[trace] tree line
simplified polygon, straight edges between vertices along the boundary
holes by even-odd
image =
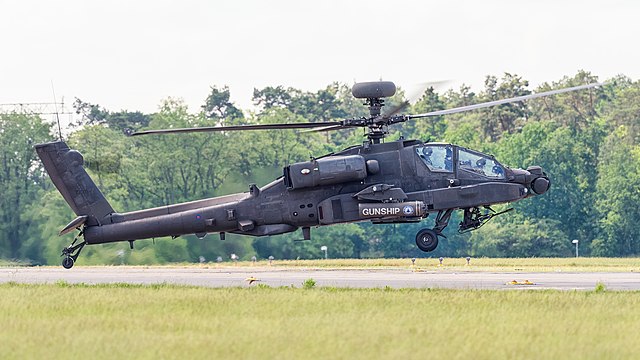
[[[552,179],[551,191],[541,196],[511,204],[516,210],[492,220],[476,232],[458,234],[459,214],[454,215],[436,252],[425,254],[416,249],[413,236],[422,227],[432,227],[432,217],[418,224],[374,225],[370,223],[346,224],[313,229],[313,241],[298,241],[302,236],[298,233],[260,238],[231,235],[223,242],[212,236],[199,240],[192,235],[179,238],[138,241],[132,252],[125,243],[87,247],[80,258],[83,263],[140,264],[226,259],[233,253],[243,258],[274,256],[279,259],[318,258],[324,255],[319,246],[327,245],[330,257],[483,256],[527,257],[532,256],[572,256],[572,239],[580,240],[581,254],[596,256],[631,256],[640,254],[640,134],[640,83],[619,75],[598,88],[456,114],[403,123],[390,130],[389,140],[403,138],[450,142],[496,156],[501,163],[511,167],[542,166]],[[244,111],[231,102],[229,88],[213,86],[200,108],[193,112],[179,98],[164,99],[155,113],[147,114],[135,111],[113,111],[77,98],[74,103],[79,122],[72,124],[67,143],[84,154],[86,168],[115,209],[122,212],[244,191],[251,182],[262,186],[280,175],[284,166],[361,143],[364,139],[361,129],[318,133],[283,130],[133,137],[124,135],[129,130],[268,123],[326,121],[367,115],[367,108],[351,96],[349,84],[333,83],[315,92],[277,86],[253,90],[254,111]],[[21,259],[44,264],[58,264],[61,249],[73,240],[70,234],[59,238],[56,233],[75,216],[47,177],[32,147],[37,143],[54,140],[54,126],[36,115],[25,113],[0,113],[0,259]],[[598,77],[582,70],[576,74],[531,89],[527,80],[517,75],[487,76],[482,90],[476,93],[466,86],[440,93],[429,87],[406,111],[420,113],[594,82]],[[387,103],[388,108],[401,104],[407,95],[400,89]]]

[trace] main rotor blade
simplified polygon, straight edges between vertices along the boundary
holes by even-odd
[[[141,131],[130,134],[130,136],[157,134],[187,133],[208,132],[236,131],[255,130],[265,130],[288,129],[305,129],[329,126],[342,125],[342,122],[316,122],[312,123],[294,123],[272,124],[241,125],[231,126],[200,127],[192,128],[161,129],[155,130],[149,130]]]
[[[542,97],[591,88],[604,85],[604,83],[594,83],[590,84],[560,89],[533,94],[487,102],[471,105],[448,109],[429,112],[427,113],[411,115],[407,115],[407,118],[412,119],[428,117],[451,114],[469,111],[477,109],[484,108],[510,103]]]
[[[301,131],[304,133],[317,132],[324,132],[336,130],[346,129],[352,127],[346,126],[344,126],[340,124],[341,125],[334,125],[318,127],[310,129],[305,130]]]
[[[451,80],[441,80],[437,81],[426,82],[419,84],[419,90],[415,91],[410,94],[406,100],[395,106],[391,108],[380,117],[384,118],[388,118],[393,116],[405,110],[410,104],[415,102],[422,96],[423,96],[427,89],[437,87],[451,83]]]

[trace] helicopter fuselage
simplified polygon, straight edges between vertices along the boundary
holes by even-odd
[[[502,166],[492,157],[450,144],[424,143],[414,140],[401,140],[384,143],[355,146],[334,154],[287,166],[283,176],[261,188],[251,185],[250,192],[126,213],[112,213],[97,221],[96,226],[85,226],[84,233],[85,242],[92,244],[191,234],[203,237],[208,233],[234,233],[255,236],[277,235],[302,228],[305,239],[309,237],[309,228],[340,223],[371,221],[379,223],[399,223],[420,221],[431,213],[459,209],[468,209],[520,200],[533,194],[532,185],[536,179],[544,177],[540,168],[537,175],[525,170],[513,170]],[[433,151],[442,153],[441,159],[436,159]],[[435,159],[425,159],[425,151]],[[469,157],[476,159],[478,164],[471,164]],[[491,161],[491,169],[487,168],[486,161]],[[485,167],[478,167],[483,160]]]

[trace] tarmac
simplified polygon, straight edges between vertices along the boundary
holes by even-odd
[[[318,287],[373,288],[435,288],[458,289],[547,289],[570,290],[594,290],[598,283],[604,284],[608,290],[640,290],[640,273],[628,272],[500,272],[430,270],[426,271],[418,269],[313,269],[266,267],[136,267],[122,266],[100,267],[85,267],[77,266],[69,270],[58,267],[8,267],[0,268],[0,283],[12,282],[23,283],[54,283],[60,281],[71,283],[100,284],[110,283],[151,284],[170,284],[215,287],[246,287],[264,284],[273,287],[288,286],[301,287],[303,282],[308,279],[314,279]],[[250,278],[257,279],[250,284]]]

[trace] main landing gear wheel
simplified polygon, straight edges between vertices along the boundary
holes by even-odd
[[[420,250],[426,252],[430,252],[436,249],[438,242],[438,237],[437,233],[433,230],[429,229],[422,229],[417,233],[416,238],[416,244]]]
[[[62,266],[66,269],[68,269],[72,268],[74,264],[74,259],[69,256],[70,257],[65,257],[62,262]]]

